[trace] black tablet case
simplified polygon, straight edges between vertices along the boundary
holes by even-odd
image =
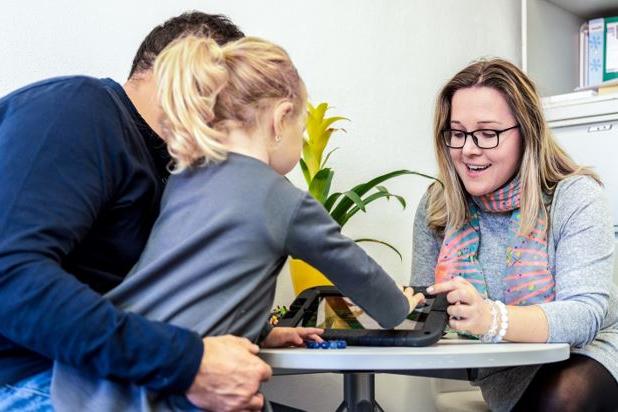
[[[364,330],[325,329],[322,338],[326,340],[345,340],[348,345],[367,346],[409,346],[414,347],[431,345],[441,338],[448,321],[448,316],[446,311],[448,304],[445,295],[430,295],[426,293],[425,287],[413,287],[414,291],[424,293],[429,302],[416,308],[421,309],[428,305],[432,306],[423,322],[423,328],[419,330]],[[280,320],[277,326],[286,327],[302,326],[304,321],[317,309],[320,298],[331,296],[343,296],[334,286],[319,286],[303,291],[292,303],[288,311]]]

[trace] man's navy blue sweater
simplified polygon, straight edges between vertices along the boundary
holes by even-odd
[[[40,82],[13,92],[0,101],[0,384],[12,383],[50,367],[52,358],[102,376],[125,379],[157,391],[184,391],[189,387],[199,366],[203,350],[201,339],[197,334],[169,325],[150,321],[117,308],[99,295],[120,282],[140,256],[157,214],[168,162],[163,143],[140,116],[120,85],[111,80],[82,77],[63,77]]]

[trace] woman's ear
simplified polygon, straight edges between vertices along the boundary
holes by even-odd
[[[281,136],[286,125],[286,122],[289,121],[294,109],[293,103],[288,100],[283,100],[277,103],[276,102],[273,112],[273,131],[275,137]]]

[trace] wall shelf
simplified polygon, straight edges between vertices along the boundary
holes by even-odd
[[[578,85],[578,58],[579,30],[581,25],[590,19],[599,17],[618,16],[618,0],[521,0],[522,24],[522,65],[525,72],[535,81],[542,96],[547,96],[572,92]]]
[[[618,94],[608,94],[585,98],[567,102],[563,102],[552,104],[544,104],[544,111],[546,120],[551,128],[555,128],[583,124],[587,124],[618,121]]]

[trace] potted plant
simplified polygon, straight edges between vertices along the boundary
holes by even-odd
[[[406,202],[402,196],[390,193],[382,183],[397,176],[406,175],[417,175],[436,180],[428,175],[404,169],[383,174],[358,185],[347,191],[330,193],[331,185],[334,175],[334,170],[326,165],[331,155],[337,148],[331,150],[324,156],[325,151],[331,136],[335,131],[344,130],[333,127],[336,123],[348,119],[341,116],[326,117],[326,113],[329,108],[328,103],[322,103],[314,107],[309,103],[306,124],[306,132],[300,164],[310,194],[324,206],[334,220],[342,227],[359,211],[366,212],[367,205],[379,199],[386,199],[395,198],[405,210]],[[314,268],[301,260],[291,259],[290,268],[294,290],[298,294],[309,287],[332,284],[327,278]],[[402,257],[399,251],[387,242],[370,238],[355,239],[356,242],[372,242],[381,244],[389,248]]]

